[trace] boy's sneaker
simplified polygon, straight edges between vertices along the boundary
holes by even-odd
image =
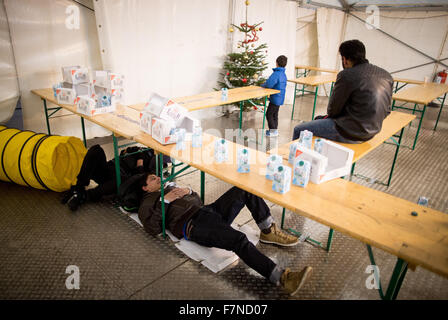
[[[86,191],[78,188],[74,190],[71,197],[70,198],[67,202],[68,207],[73,211],[76,211],[82,203],[83,204],[86,200],[86,196],[87,198]]]
[[[279,136],[278,135],[278,130],[276,129],[272,129],[274,130],[270,130],[270,136],[275,137]]]
[[[270,136],[271,135],[270,130],[266,130],[266,131],[265,135],[268,136]]]
[[[281,277],[280,282],[286,291],[292,296],[298,293],[298,292],[303,286],[307,280],[311,277],[312,273],[312,267],[308,266],[304,268],[299,272],[292,272],[288,267],[284,272]]]
[[[260,240],[262,243],[275,244],[281,246],[293,246],[299,243],[299,238],[288,234],[282,231],[281,229],[277,228],[276,224],[274,223],[273,222],[270,228],[270,232],[266,234],[264,232],[260,232]]]

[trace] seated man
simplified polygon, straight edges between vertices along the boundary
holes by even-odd
[[[193,241],[203,246],[220,248],[235,252],[247,265],[255,270],[273,283],[282,285],[288,293],[292,295],[296,294],[311,275],[312,267],[305,267],[301,272],[293,272],[288,268],[284,270],[263,254],[248,240],[245,234],[232,228],[231,224],[243,207],[247,206],[260,229],[260,242],[275,244],[282,246],[292,246],[298,244],[298,238],[282,232],[274,223],[269,209],[264,200],[241,189],[233,187],[213,203],[206,206],[203,205],[197,193],[193,192],[188,188],[182,188],[167,186],[164,190],[166,228],[172,232],[176,237]],[[153,236],[162,232],[160,178],[154,175],[149,174],[141,180],[141,187],[145,192],[139,209],[138,216],[146,231]]]
[[[80,205],[87,201],[99,201],[103,196],[114,195],[117,191],[116,182],[115,159],[107,161],[105,153],[100,145],[93,145],[88,151],[84,159],[79,173],[77,177],[77,182],[63,197],[62,204],[67,204],[69,208],[73,211],[77,210]],[[149,172],[155,173],[155,157],[152,148],[146,151],[134,154],[120,159],[120,171],[121,181],[124,182],[133,175]],[[142,148],[136,147],[129,147],[121,152],[121,156],[142,150]],[[90,180],[94,180],[99,186],[88,190],[84,189],[90,184]],[[165,165],[169,158],[164,158],[164,167]]]
[[[343,71],[339,72],[334,87],[327,109],[327,115],[317,117],[312,121],[298,125],[294,129],[293,140],[299,139],[301,131],[306,130],[310,131],[316,136],[344,143],[358,143],[369,140],[375,136],[381,129],[383,120],[388,116],[391,111],[393,80],[391,76],[387,71],[369,63],[365,57],[366,51],[364,45],[358,40],[350,40],[342,43],[339,48],[342,59]]]

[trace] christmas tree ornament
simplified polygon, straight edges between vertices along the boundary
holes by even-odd
[[[246,0],[245,3],[248,7],[250,5],[250,1],[248,0]]]
[[[259,31],[262,31],[262,27],[259,27]]]
[[[228,76],[231,74],[228,72],[225,74]]]
[[[229,30],[230,33],[233,33],[234,31],[233,27],[232,29],[231,27]]]
[[[241,80],[245,83],[248,81],[246,80],[248,79],[244,78]]]

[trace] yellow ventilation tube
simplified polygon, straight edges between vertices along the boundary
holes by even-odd
[[[83,159],[87,151],[80,139],[74,137],[60,136],[50,136],[43,134],[39,134],[29,131],[22,131],[15,129],[0,126],[0,180],[17,183],[18,184],[35,188],[60,192],[67,190],[76,183],[76,178],[82,164]]]

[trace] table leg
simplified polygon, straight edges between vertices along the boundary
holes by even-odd
[[[48,135],[51,135],[49,120],[47,104],[46,99],[42,99],[44,105],[44,109],[46,118],[46,122],[47,126]]]
[[[420,131],[424,116],[426,110],[426,106],[428,105],[424,105],[423,110],[421,113],[421,117],[419,123],[417,131],[413,145],[412,150],[414,150],[417,142],[418,136]]]
[[[446,96],[446,92],[443,98],[442,102],[438,115],[435,125],[434,130],[434,132],[437,128],[438,122],[442,111],[442,107],[443,108]]]
[[[294,112],[295,103],[297,91],[297,82],[295,85],[294,92],[293,105],[292,107],[291,120],[293,120]]]
[[[264,108],[263,119],[262,129],[261,140],[261,144],[263,144],[263,141],[265,133],[264,131],[265,127],[266,114],[266,110],[268,106],[267,105],[267,96],[265,96],[264,106],[263,110]]]
[[[318,90],[318,86],[316,86],[315,93],[314,103],[313,107],[312,118],[311,120],[313,120],[315,115],[315,111],[317,99]]]
[[[333,83],[332,81],[331,86],[329,98],[331,97],[334,85],[334,81]]]
[[[85,126],[84,119],[82,116],[81,119],[82,130],[83,138],[83,142],[85,147],[87,148],[86,137],[85,130]]]
[[[354,173],[356,163],[355,161],[352,165],[350,175],[350,182],[352,179],[352,177]]]
[[[404,127],[403,127],[400,132],[400,134],[398,142],[396,145],[396,149],[394,157],[393,162],[390,173],[387,185],[388,188],[390,186],[393,173],[395,165],[399,151],[404,130]]]
[[[281,227],[283,230],[284,226],[285,212],[285,208],[283,208],[281,222]]]
[[[117,190],[117,194],[118,194],[118,190],[121,184],[120,167],[120,161],[118,149],[118,143],[117,138],[113,132],[112,138],[113,136],[114,155],[116,179]]]
[[[399,83],[397,80],[394,92],[395,93],[399,90],[398,87]]]

